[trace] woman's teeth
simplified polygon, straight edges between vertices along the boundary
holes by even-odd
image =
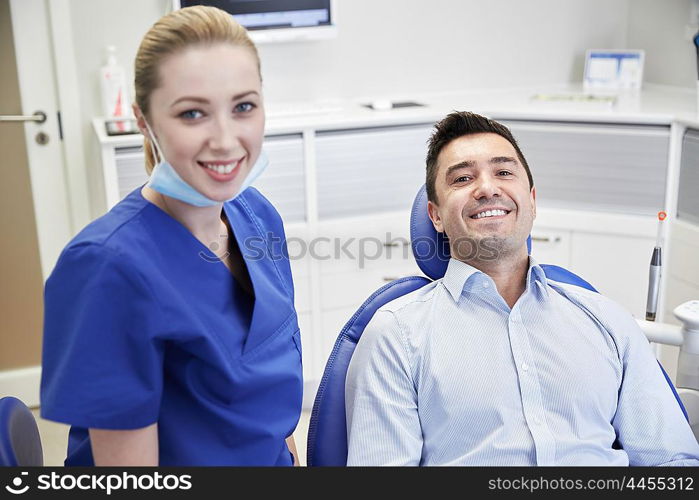
[[[234,169],[238,162],[237,161],[226,165],[212,165],[203,163],[202,165],[209,169],[214,171],[220,174],[227,174],[231,173]]]

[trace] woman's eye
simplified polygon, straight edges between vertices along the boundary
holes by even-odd
[[[179,117],[189,120],[200,118],[203,114],[201,111],[197,110],[188,110],[179,114]]]
[[[240,103],[235,106],[234,111],[238,113],[244,113],[249,112],[255,109],[256,105],[250,102],[242,102],[244,103]]]

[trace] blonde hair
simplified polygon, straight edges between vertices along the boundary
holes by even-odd
[[[245,29],[226,12],[215,7],[193,6],[174,11],[158,20],[145,35],[137,52],[134,71],[135,101],[145,117],[149,118],[149,100],[152,92],[159,87],[159,66],[165,58],[194,45],[208,45],[218,43],[227,43],[248,48],[255,57],[259,73],[260,61],[256,47]],[[146,160],[145,170],[150,175],[157,161],[152,152],[150,140],[146,137],[144,141],[144,149]],[[149,119],[149,125],[153,126]]]

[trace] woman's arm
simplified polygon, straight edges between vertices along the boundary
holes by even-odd
[[[296,447],[295,442],[293,435],[286,438],[286,440],[287,446],[294,457],[294,461],[293,465],[296,466],[300,466],[298,454]]]
[[[90,428],[89,432],[95,466],[159,466],[158,430],[157,422],[147,427],[133,430],[107,430]]]

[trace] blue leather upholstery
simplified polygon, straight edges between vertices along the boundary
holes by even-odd
[[[30,410],[23,402],[16,398],[8,396],[0,399],[0,466],[43,466],[43,452],[38,428],[34,417]]]
[[[307,465],[340,466],[346,465],[347,451],[345,404],[345,378],[350,360],[358,341],[370,319],[381,306],[399,297],[422,287],[430,282],[427,278],[414,276],[396,280],[380,288],[366,300],[344,327],[336,341],[326,366],[314,403],[309,428],[307,454]]]
[[[435,230],[427,214],[427,198],[424,184],[418,192],[412,207],[410,228],[412,249],[418,266],[430,279],[416,276],[398,279],[382,287],[367,299],[343,328],[335,344],[326,366],[314,403],[310,421],[307,448],[307,466],[346,466],[347,450],[345,403],[345,378],[350,361],[357,343],[370,319],[381,306],[444,276],[450,256],[448,240],[444,235]],[[547,277],[555,281],[579,286],[597,292],[589,283],[566,269],[553,265],[541,265]],[[670,379],[660,366],[686,418],[687,413]],[[528,250],[531,251],[531,237],[527,241]]]

